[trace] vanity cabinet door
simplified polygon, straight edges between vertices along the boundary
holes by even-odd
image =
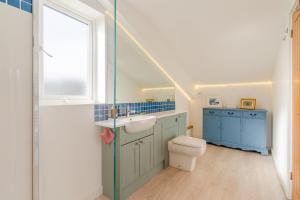
[[[169,166],[169,158],[168,145],[168,141],[169,141],[177,137],[178,135],[178,120],[177,116],[173,117],[169,117],[163,120],[163,146],[165,162],[164,165],[165,167]]]
[[[140,176],[144,175],[144,174],[153,168],[153,136],[149,136],[149,137],[144,138],[139,141],[140,151]]]
[[[121,168],[121,174],[122,188],[124,188],[136,180],[139,176],[139,161],[140,157],[139,152],[140,151],[139,148],[140,145],[138,141],[137,142],[133,142],[122,146],[121,149],[121,165],[120,170]]]
[[[179,114],[178,119],[179,132],[178,133],[179,137],[181,135],[186,135],[186,126],[187,128],[186,120],[187,116],[186,113],[181,113],[183,114]]]
[[[162,122],[158,120],[154,127],[154,165],[156,165],[163,161],[164,159],[163,141],[162,126]]]

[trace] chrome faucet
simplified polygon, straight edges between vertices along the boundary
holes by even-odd
[[[130,106],[128,105],[126,109],[126,116],[129,117],[130,117]]]

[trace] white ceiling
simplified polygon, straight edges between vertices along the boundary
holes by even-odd
[[[192,1],[172,0],[165,1],[159,0],[123,0],[118,2],[118,10],[135,35],[149,51],[167,70],[176,80],[186,88],[190,87],[195,84],[204,84],[227,83],[261,81],[271,80],[272,74],[272,70],[275,64],[278,50],[288,18],[288,12],[292,0],[222,0],[212,1],[196,0]]]

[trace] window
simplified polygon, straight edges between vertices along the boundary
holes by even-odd
[[[93,33],[93,28],[91,22],[73,13],[66,11],[55,6],[44,5],[43,8],[42,33],[42,45],[41,49],[42,53],[42,67],[41,71],[42,75],[42,86],[41,90],[42,96],[42,100],[82,100],[91,101],[93,98],[92,85],[93,87]]]

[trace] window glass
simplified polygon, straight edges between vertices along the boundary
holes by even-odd
[[[81,21],[49,7],[44,5],[43,10],[43,78],[43,91],[45,96],[66,96],[89,97],[91,90],[90,82],[91,66],[89,55],[90,43],[90,29],[89,25]]]

